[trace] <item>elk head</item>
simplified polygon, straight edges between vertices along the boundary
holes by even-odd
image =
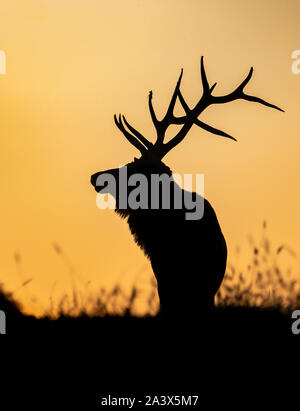
[[[183,73],[182,69],[166,113],[164,117],[160,120],[156,117],[152,102],[152,91],[150,91],[148,99],[149,108],[152,121],[156,130],[156,139],[155,144],[146,139],[142,134],[129,124],[125,117],[120,114],[118,117],[114,114],[114,120],[116,125],[130,143],[140,151],[141,157],[127,164],[129,174],[141,173],[146,175],[153,173],[165,173],[171,176],[171,171],[162,161],[165,155],[182,141],[186,136],[194,124],[201,128],[216,135],[234,140],[237,140],[228,134],[205,123],[198,118],[201,113],[208,107],[212,105],[226,103],[240,99],[259,103],[272,108],[282,111],[282,109],[260,98],[246,94],[243,90],[252,77],[253,72],[253,68],[251,67],[248,75],[235,90],[226,95],[220,96],[214,96],[212,93],[217,83],[210,86],[206,75],[202,55],[200,68],[202,81],[203,93],[196,105],[192,108],[188,106],[180,90],[180,86]],[[104,173],[112,175],[116,180],[118,185],[119,169],[111,169],[91,175],[91,184],[95,187],[95,191],[104,193],[108,192],[105,185],[97,184],[98,177]],[[164,141],[167,128],[173,124],[182,126],[178,133],[168,142]],[[174,116],[174,108],[178,98],[186,115],[180,116]]]

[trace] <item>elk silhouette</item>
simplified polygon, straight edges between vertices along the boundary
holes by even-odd
[[[171,195],[170,208],[164,208],[161,201],[156,209],[151,208],[133,207],[127,204],[125,208],[120,206],[120,188],[119,168],[96,173],[91,176],[91,183],[97,192],[114,194],[115,200],[115,210],[121,217],[126,218],[131,232],[136,242],[150,260],[157,282],[161,315],[176,318],[192,317],[204,311],[209,312],[214,306],[214,297],[220,286],[225,273],[227,256],[227,246],[214,210],[208,201],[202,198],[204,206],[204,212],[202,218],[197,220],[186,220],[187,207],[183,206],[180,210],[174,206],[174,195]],[[244,81],[232,92],[223,96],[212,96],[216,83],[209,87],[202,56],[200,67],[203,91],[201,98],[193,108],[189,107],[180,90],[180,85],[183,73],[182,69],[166,113],[162,120],[157,119],[152,102],[152,91],[150,91],[148,101],[150,113],[156,132],[156,140],[153,144],[127,122],[124,116],[114,117],[115,124],[130,143],[140,151],[141,157],[126,165],[128,178],[136,174],[143,175],[149,182],[153,175],[167,175],[172,179],[172,173],[169,167],[162,162],[163,157],[182,141],[194,124],[205,130],[217,135],[235,140],[232,136],[205,123],[197,118],[210,105],[226,103],[239,99],[256,102],[283,112],[280,108],[261,99],[244,93],[244,88],[251,78],[253,71],[252,67]],[[116,182],[116,190],[111,190],[108,184],[99,183],[99,179],[104,173],[113,176]],[[178,133],[165,143],[166,129],[173,124],[182,126]],[[186,115],[180,116],[174,116],[174,108],[178,98]],[[172,180],[173,193],[177,190],[183,195],[187,194]],[[189,193],[195,198],[200,196],[196,193]],[[151,194],[149,189],[149,206]],[[132,188],[128,187],[129,193]]]

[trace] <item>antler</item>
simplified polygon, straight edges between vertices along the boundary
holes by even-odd
[[[180,90],[180,86],[183,73],[182,69],[166,113],[162,120],[158,120],[153,107],[152,100],[152,90],[149,94],[148,101],[150,113],[157,135],[156,141],[154,145],[150,142],[129,124],[123,115],[124,122],[132,134],[127,131],[124,126],[120,115],[118,121],[115,115],[115,123],[129,141],[144,154],[147,150],[154,152],[161,159],[173,148],[181,142],[194,124],[214,134],[228,138],[237,141],[234,137],[205,123],[197,118],[209,105],[227,103],[239,99],[256,102],[283,112],[284,110],[258,97],[252,96],[244,93],[244,89],[252,77],[253,72],[253,68],[251,67],[248,75],[234,91],[224,96],[213,96],[212,93],[217,83],[214,83],[210,88],[205,71],[203,57],[202,55],[200,69],[203,89],[203,93],[200,99],[193,109],[190,108],[184,99]],[[167,129],[172,124],[183,125],[179,132],[168,142],[164,143],[165,134]],[[174,108],[178,98],[185,112],[185,116],[177,117],[174,114]]]
[[[153,106],[152,101],[152,91],[150,91],[149,96],[148,102],[149,104],[149,108],[152,120],[157,132],[157,138],[156,142],[154,146],[158,149],[163,143],[163,142],[167,128],[172,124],[182,124],[185,117],[179,118],[175,117],[173,113],[177,98],[181,94],[180,89],[180,85],[183,73],[183,69],[182,69],[178,80],[172,97],[167,111],[163,119],[159,121],[156,116]]]
[[[243,82],[232,92],[223,96],[213,96],[212,93],[217,83],[214,83],[210,88],[205,71],[203,57],[202,55],[201,60],[201,75],[203,91],[202,96],[194,108],[190,109],[183,97],[178,87],[177,95],[186,114],[185,116],[179,118],[175,118],[174,124],[184,124],[184,125],[174,138],[164,145],[162,149],[163,156],[182,141],[192,126],[194,124],[214,134],[229,138],[236,141],[236,139],[228,134],[209,125],[199,120],[198,117],[207,107],[213,104],[218,104],[230,102],[239,99],[256,102],[283,112],[283,110],[277,106],[267,102],[259,97],[251,96],[244,93],[244,89],[253,75],[253,67],[251,67],[249,73]]]
[[[153,147],[153,144],[146,139],[142,134],[135,129],[129,124],[124,116],[121,117],[121,114],[119,114],[119,118],[118,120],[116,115],[114,115],[114,119],[115,123],[119,129],[124,135],[130,143],[134,145],[141,153],[141,154],[145,154],[147,151]],[[123,125],[122,119],[122,117],[124,122],[128,128],[133,134],[130,134]]]

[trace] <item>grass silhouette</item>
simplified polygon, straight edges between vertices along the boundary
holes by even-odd
[[[266,223],[264,223],[261,238],[257,244],[250,236],[249,241],[251,254],[249,263],[244,270],[229,263],[223,283],[216,296],[216,306],[215,315],[220,316],[224,325],[232,329],[246,319],[257,326],[261,330],[266,322],[274,329],[280,324],[283,330],[290,332],[290,315],[293,310],[300,307],[300,299],[299,274],[290,268],[284,269],[281,263],[281,259],[284,254],[293,260],[299,268],[299,261],[297,255],[292,249],[284,245],[273,248],[266,232]],[[147,296],[137,283],[127,294],[118,284],[110,290],[101,288],[96,296],[85,294],[76,289],[74,280],[72,284],[72,294],[63,296],[56,304],[50,297],[50,306],[40,319],[22,313],[22,305],[14,298],[14,293],[6,291],[0,283],[0,309],[6,313],[7,319],[7,330],[13,332],[21,331],[26,326],[47,331],[47,327],[63,330],[67,321],[76,332],[76,326],[89,330],[109,324],[119,324],[126,319],[133,324],[142,323],[154,323],[158,318],[159,304],[154,277]],[[63,258],[70,272],[71,279],[75,277],[82,280],[59,245],[55,243],[53,247],[58,256]],[[146,308],[142,316],[137,309],[138,300],[142,291],[144,296]],[[23,278],[20,287],[26,287],[32,279],[27,280]],[[16,252],[15,259],[16,264],[20,265],[21,256]],[[237,250],[238,255],[242,250]]]
[[[217,294],[217,300],[216,302],[218,306],[237,306],[267,308],[276,308],[286,312],[293,310],[300,306],[300,273],[295,271],[295,266],[298,272],[299,267],[299,261],[296,253],[289,247],[285,245],[281,245],[277,248],[273,248],[266,232],[266,222],[264,222],[262,236],[257,245],[251,237],[249,237],[250,248],[252,252],[249,262],[244,272],[229,263],[223,283]],[[281,256],[284,254],[292,258],[296,264],[293,264],[294,268],[294,273],[291,267],[284,269],[281,265]],[[240,251],[238,248],[237,252],[239,255]]]

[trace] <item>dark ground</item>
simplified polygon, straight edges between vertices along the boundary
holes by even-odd
[[[300,335],[293,335],[291,331],[291,313],[283,313],[278,309],[265,310],[242,307],[217,308],[213,314],[182,320],[163,320],[159,317],[137,318],[128,316],[118,317],[91,318],[84,316],[78,318],[62,317],[57,320],[33,318],[22,315],[15,303],[2,296],[0,300],[0,308],[6,312],[7,336],[1,336],[1,362],[2,380],[0,387],[0,401],[8,400],[9,406],[1,409],[63,409],[125,409],[117,406],[106,408],[99,405],[100,398],[108,394],[119,397],[134,396],[143,400],[146,395],[199,395],[198,405],[183,407],[206,409],[236,405],[240,409],[252,401],[261,409],[263,393],[267,401],[281,395],[282,381],[292,379],[289,371],[281,372],[281,366],[297,369]],[[241,395],[244,399],[242,404],[239,399]],[[133,409],[143,408],[140,404]],[[152,409],[156,407],[143,406]]]

